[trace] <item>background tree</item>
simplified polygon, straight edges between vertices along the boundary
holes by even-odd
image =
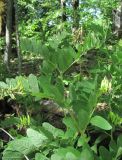
[[[4,57],[4,64],[5,64],[8,71],[10,71],[10,65],[9,67],[10,61],[10,57],[12,49],[12,16],[13,4],[13,0],[7,0],[6,3],[6,30],[5,41],[6,43]]]
[[[1,0],[0,1],[0,35],[2,31],[2,25],[3,19],[3,15],[5,11],[5,1]]]
[[[79,13],[79,0],[72,0],[73,12],[73,25],[72,27],[74,32],[76,30],[79,28],[79,22],[80,18]]]
[[[18,69],[20,75],[21,73],[22,63],[21,65],[22,61],[21,55],[20,44],[19,34],[18,27],[18,7],[17,0],[14,0],[14,4],[15,14],[15,31],[16,35],[15,33],[16,37],[16,46],[17,50],[18,62]]]
[[[66,16],[66,0],[61,0],[61,4],[62,14],[62,21],[65,22],[67,17]]]
[[[113,21],[114,31],[116,35],[120,38],[122,38],[122,1],[118,6],[118,8],[113,10],[113,18],[114,16]]]

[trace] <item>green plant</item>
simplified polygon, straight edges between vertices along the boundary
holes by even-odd
[[[26,50],[32,52],[40,54],[43,58],[43,62],[41,66],[41,72],[42,74],[38,77],[32,74],[27,77],[20,76],[13,79],[7,79],[6,83],[2,82],[0,83],[1,97],[11,96],[11,98],[16,98],[18,101],[22,99],[26,99],[24,103],[27,102],[27,110],[29,109],[28,107],[29,103],[40,101],[44,99],[49,99],[54,101],[61,107],[67,110],[68,114],[64,117],[63,122],[66,125],[67,129],[65,132],[61,130],[55,128],[49,124],[45,123],[37,128],[34,126],[37,130],[31,128],[27,129],[27,137],[16,139],[8,143],[7,147],[3,153],[3,160],[12,159],[15,157],[22,159],[25,157],[40,159],[38,157],[49,159],[57,159],[57,157],[60,159],[65,159],[67,160],[73,158],[74,160],[79,158],[84,159],[90,160],[95,159],[103,159],[107,152],[111,159],[111,150],[107,151],[107,149],[103,147],[92,149],[101,142],[105,138],[89,145],[91,137],[89,135],[93,130],[98,131],[96,130],[102,131],[104,135],[109,135],[111,142],[113,139],[112,133],[113,131],[113,126],[108,122],[107,117],[103,117],[99,114],[96,115],[96,110],[97,104],[101,99],[103,95],[110,95],[109,102],[114,92],[113,84],[111,80],[109,81],[105,75],[103,80],[97,75],[88,79],[83,77],[80,71],[80,74],[76,72],[75,75],[68,75],[67,72],[73,65],[81,60],[81,56],[80,51],[88,53],[86,52],[95,46],[94,39],[89,35],[85,38],[89,42],[80,47],[77,54],[72,47],[63,46],[63,40],[66,38],[67,34],[63,33],[56,36],[57,41],[53,44],[54,38],[53,36],[51,41],[50,39],[47,45],[41,45],[41,52],[38,47],[40,43],[38,40],[37,47],[34,47],[36,42],[31,41],[34,46],[28,49],[28,45],[24,46]],[[30,117],[25,117],[23,115],[20,119],[20,125],[27,128],[30,123]],[[114,155],[116,160],[121,154],[120,150],[117,145]],[[98,48],[102,47],[101,46],[98,40]],[[13,157],[10,157],[11,153],[14,152]],[[101,157],[97,157],[99,152]],[[118,58],[117,64],[120,63]],[[97,38],[99,39],[99,35]],[[47,128],[51,128],[50,130]]]
[[[26,127],[30,126],[30,116],[29,115],[25,116],[24,115],[20,117],[20,124],[18,124],[18,127],[19,129],[24,128],[28,128]]]
[[[61,130],[54,127],[47,123],[43,123],[42,126],[38,127],[38,130],[30,129],[32,128],[27,129],[27,136],[19,139],[16,139],[9,143],[7,148],[4,150],[3,155],[3,160],[7,160],[8,159],[10,160],[16,157],[16,159],[22,159],[26,156],[25,155],[29,158],[37,160],[40,159],[54,160],[55,159],[63,159],[67,160],[71,159],[75,160],[82,159],[90,160],[95,159],[105,160],[104,159],[109,156],[109,159],[111,160],[115,159],[116,160],[120,159],[121,153],[122,155],[121,148],[122,147],[121,140],[122,136],[119,136],[117,140],[117,145],[115,141],[111,140],[110,144],[109,145],[109,150],[107,150],[104,146],[100,146],[99,150],[95,152],[92,146],[92,148],[88,145],[89,139],[86,134],[81,136],[77,139],[76,135],[72,136],[73,129],[69,133],[69,125],[67,122],[67,131],[65,132]],[[98,146],[100,140],[99,138],[96,142],[95,142]],[[100,156],[98,157],[96,156],[97,152],[99,152]],[[69,120],[70,124],[70,128],[71,127],[71,123]],[[95,147],[95,144],[92,145]],[[66,121],[65,119],[65,123],[66,125]],[[98,140],[98,144],[97,143],[97,142]]]
[[[0,123],[1,130],[12,139],[7,144],[2,140],[0,149],[4,150],[2,157],[3,160],[23,159],[48,160],[106,160],[106,156],[110,160],[120,160],[122,155],[122,134],[117,132],[121,130],[121,120],[122,106],[121,95],[122,86],[121,82],[122,76],[122,57],[121,52],[122,48],[122,44],[121,40],[115,41],[113,46],[110,42],[112,33],[110,28],[111,22],[109,15],[116,3],[114,0],[110,2],[82,1],[83,5],[78,7],[83,11],[80,16],[84,19],[79,22],[83,25],[84,35],[81,42],[72,41],[71,27],[72,22],[70,2],[67,3],[69,19],[65,24],[57,25],[61,11],[55,7],[60,5],[58,2],[50,1],[41,2],[36,0],[28,1],[21,0],[19,3],[20,10],[23,9],[25,13],[30,13],[28,17],[23,16],[23,20],[20,21],[20,30],[23,34],[20,39],[21,43],[21,49],[25,54],[30,53],[30,55],[41,57],[40,70],[38,76],[31,74],[28,76],[20,76],[13,78],[7,78],[5,82],[0,81],[0,99],[4,99],[4,97],[10,97],[22,105],[23,114],[19,118],[11,117],[11,116]],[[61,108],[63,112],[63,129],[56,128],[50,124],[45,122],[41,124],[37,114],[41,117],[39,110],[35,110],[37,104],[41,109],[40,102],[44,100],[48,100],[55,103],[57,107]],[[107,110],[97,110],[98,102],[107,104]],[[92,67],[89,67],[89,58],[96,62]],[[21,136],[17,133],[23,129],[27,136]],[[87,76],[82,70],[84,65],[89,68],[87,70]],[[94,13],[95,10],[100,12],[98,15],[91,13],[91,9]],[[53,4],[54,11],[52,13],[51,6]],[[9,128],[14,125],[16,129],[11,129]],[[27,25],[23,26],[25,20]],[[28,116],[23,116],[25,112]],[[61,28],[67,26],[64,30]],[[105,11],[106,8],[110,10]]]

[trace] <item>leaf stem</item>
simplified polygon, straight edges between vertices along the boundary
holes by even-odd
[[[13,140],[14,140],[14,137],[7,132],[7,131],[2,128],[0,128],[0,130],[1,130],[5,133]]]

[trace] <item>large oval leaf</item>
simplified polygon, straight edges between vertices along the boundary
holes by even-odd
[[[100,116],[96,116],[92,118],[90,122],[91,124],[100,128],[104,130],[111,130],[112,128],[112,127],[107,120],[104,119],[104,118]]]

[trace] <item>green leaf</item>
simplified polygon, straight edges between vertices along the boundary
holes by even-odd
[[[55,69],[55,65],[54,65],[51,63],[49,62],[51,61],[45,60],[43,62],[42,72],[46,74],[52,74],[53,70]]]
[[[84,146],[87,142],[88,144],[88,142],[90,139],[91,138],[86,136],[88,135],[83,134],[85,135],[80,136],[80,138],[78,140],[78,145],[77,143],[78,147]]]
[[[41,153],[37,153],[35,156],[35,160],[48,160],[48,158],[42,154]]]
[[[65,148],[60,148],[55,151],[55,153],[51,156],[51,160],[77,160],[80,156],[80,152],[72,147],[69,147]]]
[[[30,128],[28,129],[27,130],[27,135],[30,141],[34,146],[38,148],[39,147],[46,143],[48,139],[41,131],[39,132]]]
[[[86,106],[88,106],[86,100],[82,99],[80,100],[74,100],[72,103],[72,108],[76,115],[81,109],[82,109],[86,111],[89,111],[89,108]]]
[[[34,93],[38,93],[39,91],[38,81],[36,76],[32,74],[30,74],[28,78],[28,80],[32,94],[34,91]]]
[[[114,153],[116,153],[118,149],[118,147],[115,141],[113,140],[111,140],[109,146],[109,150]]]
[[[58,60],[57,58],[58,62],[57,60],[59,68],[61,72],[65,72],[65,69],[66,71],[68,67],[72,64],[74,55],[73,54],[73,50],[72,52],[71,48],[66,48],[68,49],[60,49],[58,50],[59,54],[58,55]]]
[[[60,129],[56,128],[50,124],[45,122],[44,124],[43,122],[43,127],[51,133],[53,133],[51,134],[55,137],[53,138],[62,137],[64,136],[64,132]]]
[[[117,158],[122,156],[122,147],[119,147],[116,155],[116,159],[119,160]]]
[[[120,135],[117,140],[117,145],[118,147],[122,147],[122,135]]]
[[[77,131],[77,125],[75,121],[76,120],[74,120],[70,117],[66,117],[63,119],[63,123],[66,125],[67,129],[66,133],[64,134],[68,134],[69,138],[70,137],[74,136]]]
[[[110,152],[103,146],[100,146],[99,151],[100,155],[102,158],[102,160],[105,160],[107,156],[107,159],[112,160],[112,156]]]
[[[48,95],[48,97],[53,97],[54,93],[52,92],[53,86],[51,84],[50,80],[51,80],[50,76],[43,76],[39,77],[39,85],[42,89],[42,92],[46,95]],[[46,98],[46,97],[45,96],[45,98]]]
[[[3,153],[3,155],[2,160],[23,160],[24,159],[24,155],[22,153],[15,151],[9,150],[5,150]]]
[[[62,148],[59,149],[58,148],[52,156],[51,155],[51,160],[63,160],[65,158],[67,151],[66,149]]]
[[[53,91],[55,101],[61,106],[63,106],[64,98],[64,94],[62,94],[62,92],[59,87],[61,86],[56,85],[58,86],[52,86],[52,93]]]
[[[28,81],[28,79],[24,77],[16,77],[16,80],[22,82],[23,87],[26,92],[29,92],[30,91],[30,87]]]
[[[77,114],[78,119],[78,123],[80,130],[84,130],[87,126],[89,122],[90,116],[89,112],[88,112],[83,109],[81,109]]]
[[[7,77],[6,82],[9,86],[10,87],[11,85],[12,88],[16,87],[17,83],[16,79],[10,78],[12,79],[8,79]],[[15,77],[18,78],[20,77]]]
[[[8,89],[8,84],[5,83],[0,81],[0,88],[6,89],[7,87]]]
[[[107,120],[106,121],[103,117],[99,116],[94,116],[91,120],[90,122],[91,124],[104,130],[111,130],[112,128],[112,127]]]
[[[3,154],[3,158],[1,159],[6,160],[12,160],[16,158],[16,159],[23,160],[25,154],[26,155],[27,155],[35,151],[35,148],[33,144],[29,139],[30,138],[25,137],[24,138],[18,139],[16,139],[8,143],[8,147],[4,150]]]
[[[81,153],[80,158],[80,160],[94,160],[93,154],[91,150],[87,147],[85,147]]]
[[[77,158],[73,153],[69,152],[66,154],[66,160],[78,160],[78,156]]]
[[[12,117],[14,116],[7,118],[3,121],[1,121],[0,126],[4,127],[2,128],[12,127],[13,125],[18,126],[16,125],[20,124],[20,119],[17,117]]]
[[[52,133],[47,129],[43,126],[39,127],[38,126],[39,132],[40,132],[44,135],[50,140],[48,141],[52,141],[54,138]]]

